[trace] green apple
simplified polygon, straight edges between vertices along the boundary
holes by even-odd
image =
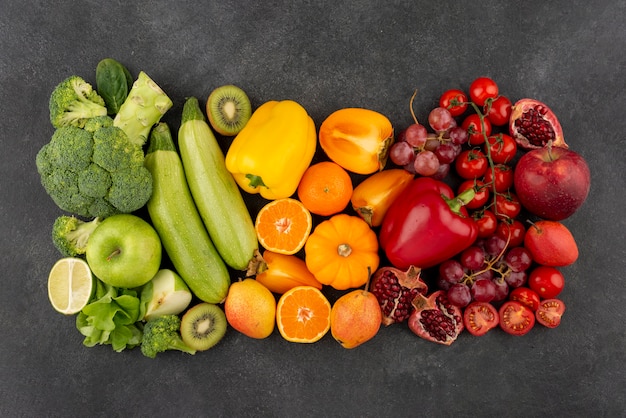
[[[160,239],[156,231],[148,222],[137,216],[130,214],[118,214],[106,218],[93,232],[89,238],[86,251],[86,259],[92,271],[101,281],[114,287],[131,288],[142,286],[152,279],[159,270],[162,256],[162,247]]]
[[[143,317],[146,321],[162,315],[178,314],[184,311],[189,305],[192,299],[192,294],[182,278],[175,272],[169,269],[161,269],[157,273],[150,281],[143,286],[141,293],[141,301],[145,306],[145,313]]]

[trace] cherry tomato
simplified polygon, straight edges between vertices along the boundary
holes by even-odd
[[[491,210],[486,209],[482,211],[474,213],[473,215],[475,222],[478,227],[478,238],[486,238],[494,234],[498,225],[498,221],[495,215]]]
[[[504,164],[495,164],[492,171],[490,167],[486,171],[483,180],[485,184],[489,185],[490,189],[493,189],[495,186],[495,191],[499,193],[504,193],[513,185],[514,181],[514,173],[513,168]],[[493,182],[495,184],[490,184]]]
[[[535,313],[537,322],[547,327],[551,328],[555,328],[560,324],[562,316],[565,310],[565,306],[564,302],[555,298],[550,299],[546,299],[541,302],[536,312]]]
[[[511,163],[517,152],[517,144],[513,137],[502,133],[501,133],[487,137],[487,143],[484,144],[485,154],[490,152],[493,163],[502,164]]]
[[[485,302],[479,302],[473,301],[464,309],[463,320],[465,328],[474,336],[481,336],[485,334],[490,330],[499,325],[499,315],[497,310],[491,303]]]
[[[500,193],[496,195],[495,200],[496,216],[500,219],[504,219],[508,218],[513,219],[518,216],[521,211],[521,203],[515,194],[511,192],[506,193]]]
[[[468,132],[468,143],[472,145],[477,145],[485,143],[485,137],[491,135],[492,128],[491,124],[489,120],[485,118],[481,121],[480,116],[474,113],[467,116],[463,121],[461,127]]]
[[[539,294],[542,299],[552,299],[559,295],[564,288],[565,282],[563,274],[556,267],[542,266],[538,266],[530,272],[528,279],[528,286]]]
[[[489,109],[483,109],[487,117],[494,126],[502,126],[508,124],[512,110],[512,103],[507,97],[503,96],[499,96],[491,102],[490,106],[483,106]]]
[[[480,180],[475,179],[473,180],[469,179],[462,182],[459,186],[457,190],[457,195],[465,191],[470,189],[474,189],[475,193],[474,198],[468,203],[464,205],[468,209],[477,209],[482,207],[486,205],[489,199],[490,195],[490,189]]]
[[[467,110],[468,104],[468,98],[465,92],[459,89],[451,89],[444,92],[441,96],[439,100],[439,106],[443,108],[447,108],[454,118],[461,115]]]
[[[498,86],[491,78],[487,77],[479,77],[473,81],[470,85],[469,91],[469,95],[472,101],[477,105],[482,107],[488,99],[494,99],[498,96],[499,90]]]
[[[483,152],[478,149],[469,149],[461,152],[455,161],[455,167],[458,174],[465,179],[474,179],[483,176],[486,171],[489,164],[487,159]]]
[[[527,334],[535,325],[536,320],[534,312],[528,307],[519,302],[509,300],[502,304],[499,310],[499,314],[500,320],[499,324],[502,329],[509,334],[519,336]]]
[[[541,300],[539,294],[533,290],[527,287],[522,286],[512,289],[509,295],[509,300],[516,301],[521,303],[529,307],[534,313],[538,309]]]
[[[507,219],[499,221],[494,233],[509,242],[509,247],[514,247],[523,245],[526,229],[524,225],[521,221],[514,219]]]

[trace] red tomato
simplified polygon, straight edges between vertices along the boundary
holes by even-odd
[[[507,219],[509,220],[503,220],[499,222],[494,233],[509,242],[509,247],[515,247],[523,245],[526,229],[524,225],[521,221],[517,220]]]
[[[501,193],[496,195],[495,199],[496,215],[499,219],[507,218],[512,219],[516,218],[521,211],[521,203],[515,194],[511,192],[503,194]]]
[[[493,125],[498,126],[502,126],[508,124],[510,116],[512,112],[512,103],[507,97],[503,96],[499,96],[494,100],[492,101],[490,107],[485,106],[484,111],[487,117]]]
[[[546,299],[541,302],[536,312],[535,313],[537,322],[547,327],[551,328],[555,328],[560,324],[562,316],[565,310],[565,306],[564,302],[558,299],[553,298],[551,299]]]
[[[489,164],[487,159],[483,152],[478,149],[469,149],[461,152],[455,161],[455,167],[458,174],[465,179],[474,179],[483,176],[486,171]]]
[[[495,164],[492,171],[491,167],[487,169],[484,176],[484,183],[491,186],[489,187],[491,188],[495,187],[495,191],[499,193],[505,192],[513,185],[514,181],[514,171],[511,167],[504,164]],[[494,185],[490,185],[493,181]]]
[[[509,300],[502,304],[499,310],[500,323],[499,324],[502,329],[509,334],[514,335],[525,335],[534,327],[536,319],[533,311],[528,307],[519,302]]]
[[[474,113],[467,116],[463,121],[461,127],[468,132],[468,143],[472,145],[477,145],[485,143],[485,137],[491,136],[492,127],[490,121],[484,117],[481,122],[480,115]]]
[[[469,95],[471,99],[476,105],[480,106],[484,106],[488,99],[494,99],[498,96],[499,90],[498,86],[491,78],[485,77],[479,77],[473,81],[470,85],[469,91]]]
[[[476,212],[473,216],[476,223],[478,227],[478,238],[486,238],[495,233],[498,223],[497,219],[495,215],[492,211],[486,209],[480,212]]]
[[[542,266],[538,266],[530,272],[528,279],[528,286],[539,294],[542,299],[550,299],[554,298],[560,294],[564,287],[565,282],[563,274],[556,267]]]
[[[541,300],[539,294],[533,290],[527,287],[522,286],[512,289],[509,295],[509,300],[516,301],[521,303],[529,307],[534,313],[538,309]]]
[[[485,302],[479,302],[473,301],[464,309],[463,320],[465,328],[474,336],[481,336],[485,334],[490,330],[499,325],[499,315],[497,310],[491,303]]]
[[[475,194],[473,199],[468,203],[464,205],[468,209],[477,209],[482,207],[486,205],[489,199],[490,195],[490,190],[481,180],[473,179],[475,180],[468,179],[460,184],[457,190],[457,194],[460,194],[465,191],[470,189],[474,189]]]
[[[511,163],[517,152],[517,144],[513,137],[502,133],[487,137],[487,143],[484,144],[485,154],[490,152],[493,163],[502,164]]]
[[[465,92],[461,90],[457,89],[451,89],[444,92],[441,96],[439,100],[439,105],[440,107],[448,109],[453,117],[461,116],[467,109],[468,105],[468,98]]]

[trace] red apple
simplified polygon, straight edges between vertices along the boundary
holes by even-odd
[[[583,203],[586,199],[590,188],[590,173],[587,163],[581,155],[569,149],[562,147],[554,147],[549,144],[544,147],[532,150],[528,152],[520,158],[515,169],[514,180],[514,186],[518,197],[523,206],[530,212],[544,219],[559,221],[571,216]]]

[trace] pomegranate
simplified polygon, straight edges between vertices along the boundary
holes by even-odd
[[[439,290],[427,297],[421,294],[416,297],[413,303],[415,309],[409,318],[408,323],[410,330],[420,337],[430,341],[445,345],[451,345],[463,331],[464,327],[461,308],[453,305],[449,302],[445,291]]]
[[[421,269],[411,266],[405,271],[392,267],[382,267],[373,274],[370,290],[376,297],[383,313],[382,322],[385,326],[402,322],[408,319],[414,309],[412,302],[418,295],[427,293],[427,285],[421,278]]]
[[[537,100],[525,98],[518,101],[513,105],[509,121],[509,127],[510,135],[514,137],[518,144],[525,149],[529,149],[542,148],[551,141],[553,146],[568,148],[563,136],[562,128],[557,118],[547,105]]]

